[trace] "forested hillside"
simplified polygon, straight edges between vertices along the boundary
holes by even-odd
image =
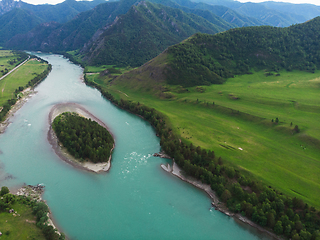
[[[98,5],[98,6],[91,10],[81,13],[71,20],[64,24],[56,27],[50,31],[45,30],[48,24],[40,26],[41,30],[35,29],[27,34],[16,36],[14,38],[7,42],[6,47],[16,49],[21,49],[21,45],[25,44],[25,39],[28,39],[29,42],[38,43],[30,45],[27,49],[32,50],[39,50],[47,52],[52,51],[67,51],[82,48],[87,41],[92,37],[99,28],[101,28],[107,24],[112,23],[117,16],[121,14],[125,14],[136,0],[123,0],[125,1],[114,2],[110,2]]]
[[[161,53],[165,48],[183,40],[197,32],[202,32],[212,34],[226,30],[229,26],[227,24],[218,26],[196,15],[185,13],[181,10],[147,2],[141,2],[136,6],[132,6],[127,14],[121,16],[115,20],[112,24],[107,26],[105,31],[99,36],[94,36],[92,41],[83,49],[81,53],[86,54],[84,61],[91,65],[115,64],[121,66],[139,66]]]
[[[166,72],[166,79],[169,84],[181,85],[186,87],[200,85],[206,85],[214,83],[221,83],[227,78],[236,75],[249,73],[254,69],[258,70],[265,69],[267,74],[272,74],[281,69],[285,69],[289,71],[295,69],[313,72],[320,67],[319,37],[320,23],[320,16],[306,23],[286,28],[280,28],[264,26],[233,29],[216,35],[198,34],[191,37],[186,41],[168,48],[165,53],[167,54],[167,65],[163,71]]]
[[[224,4],[207,4],[202,1],[198,3],[187,0],[174,0],[176,3],[184,7],[192,9],[196,9],[207,10],[213,13],[222,18],[226,21],[235,25],[239,27],[248,26],[257,26],[266,24],[262,21],[245,15],[240,14],[232,9],[222,5]]]
[[[248,2],[242,3],[238,1],[228,0],[195,0],[195,2],[203,2],[212,5],[219,5],[224,6],[230,8],[234,11],[249,17],[255,18],[263,22],[267,25],[283,27],[289,26],[297,23],[301,23],[316,17],[320,15],[320,6],[309,4],[296,4],[284,2],[272,1],[265,1],[260,3],[256,3]]]
[[[105,0],[81,1],[71,0],[67,0],[61,3],[55,4],[57,5],[45,4],[34,5],[22,1],[6,0],[2,0],[0,3],[0,15],[4,14],[16,8],[23,9],[42,19],[43,22],[47,22],[54,21],[62,23],[72,19],[75,16],[81,12],[89,10],[93,8],[97,5],[106,2]]]
[[[11,38],[17,34],[20,34],[25,33],[32,29],[42,22],[43,21],[39,18],[30,13],[29,11],[17,8],[13,10],[4,14],[5,15],[0,15],[0,45],[2,45]]]

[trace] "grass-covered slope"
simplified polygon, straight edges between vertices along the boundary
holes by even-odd
[[[139,85],[138,79],[131,82],[123,76],[109,85],[109,79],[103,80],[91,75],[87,77],[98,83],[114,95],[117,99],[121,98],[144,104],[161,112],[167,116],[174,132],[180,136],[183,141],[215,151],[216,156],[221,156],[224,160],[237,166],[244,171],[252,174],[257,178],[290,196],[300,198],[319,209],[320,187],[319,183],[320,159],[320,129],[318,124],[320,105],[318,95],[320,84],[319,80],[320,76],[319,70],[314,74],[297,71],[291,72],[282,71],[279,76],[265,76],[263,71],[249,75],[244,75],[229,79],[224,84],[189,88],[184,93],[183,89],[168,85],[164,86],[156,82],[149,80],[146,86]],[[145,71],[140,75],[141,79],[148,75]],[[294,130],[296,124],[300,132]]]
[[[320,129],[318,123],[320,109],[319,94],[319,71],[315,69],[318,65],[317,31],[319,18],[307,23],[284,29],[268,27],[237,29],[211,36],[203,34],[197,35],[173,47],[174,55],[169,49],[143,66],[128,72],[116,78],[110,76],[105,77],[92,75],[87,77],[113,94],[117,99],[121,98],[142,103],[161,112],[167,116],[172,124],[172,129],[185,141],[214,151],[219,156],[285,193],[299,198],[319,208],[320,135]],[[200,66],[217,75],[226,82],[221,85],[199,86],[203,82],[199,81],[193,83],[192,79],[204,73]],[[210,71],[206,64],[206,59],[225,71]],[[171,81],[169,70],[174,72],[178,83]],[[232,74],[233,78],[227,78],[224,72]],[[224,46],[229,42],[235,45]],[[297,69],[292,71],[286,71],[286,69]],[[244,74],[251,70],[251,74]],[[212,39],[207,42],[203,39]],[[188,78],[194,70],[192,77]],[[190,49],[195,51],[190,53]]]
[[[203,32],[212,34],[226,30],[223,28],[215,25],[197,15],[185,13],[181,10],[147,2],[141,2],[136,6],[132,6],[128,12],[115,20],[111,25],[107,26],[105,31],[96,39],[96,35],[90,45],[81,52],[87,56],[83,59],[90,65],[114,64],[124,66],[139,66],[156,56],[167,47],[183,40],[196,32]]]

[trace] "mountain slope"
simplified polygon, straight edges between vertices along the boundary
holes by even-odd
[[[50,22],[48,23],[42,23],[34,28],[30,31],[24,34],[17,34],[6,43],[5,46],[10,49],[20,49],[37,50],[41,49],[43,51],[49,52],[50,50],[47,43],[43,41],[42,40],[46,38],[54,31],[60,27],[62,25],[56,22]]]
[[[26,10],[15,8],[15,9],[0,16],[0,45],[7,41],[8,40],[12,37],[17,34],[25,33],[27,32],[42,22],[42,20]]]
[[[230,8],[239,13],[247,16],[255,18],[263,22],[268,25],[285,27],[293,24],[300,23],[304,22],[308,20],[316,17],[320,15],[320,7],[315,5],[309,4],[296,4],[280,2],[267,1],[259,3],[250,3],[252,2],[242,3],[237,1],[229,0],[197,0],[194,2],[204,2],[208,4],[215,5],[221,5]]]
[[[44,32],[35,30],[25,35],[14,36],[14,38],[7,42],[6,47],[17,49],[21,49],[21,46],[25,44],[25,39],[28,38],[30,42],[35,42],[39,43],[28,47],[29,50],[52,51],[67,51],[82,48],[85,43],[90,40],[90,39],[98,29],[104,26],[105,24],[113,22],[117,15],[126,13],[132,5],[131,2],[136,2],[131,0],[126,1],[112,2],[98,5],[93,9],[79,14],[71,20],[50,32],[42,33]]]
[[[118,17],[111,25],[107,25],[104,31],[99,33],[94,36],[92,41],[88,45],[82,49],[82,54],[86,54],[84,61],[91,65],[114,64],[124,66],[128,65],[133,66],[139,66],[157,55],[169,46],[181,41],[197,32],[202,32],[212,34],[223,31],[224,29],[213,24],[204,19],[193,14],[189,14],[185,13],[181,10],[167,7],[157,4],[153,4],[148,2],[141,2],[136,6],[132,6],[127,14]]]
[[[247,3],[242,5],[242,6],[235,9],[233,10],[235,10],[241,14],[248,16],[253,17],[263,22],[268,25],[280,27],[286,27],[296,23],[301,23],[306,21],[310,18],[304,18],[306,17],[300,15],[288,12],[284,13],[285,12],[279,12],[276,8],[274,9],[269,8],[265,5],[257,3]]]
[[[206,85],[216,83],[222,83],[225,79],[236,75],[249,73],[252,68],[257,70],[266,69],[268,75],[283,68],[289,70],[296,69],[313,72],[320,67],[320,45],[318,40],[320,37],[320,17],[316,18],[303,24],[296,25],[286,28],[279,28],[266,26],[232,29],[225,32],[213,35],[203,34],[196,34],[188,39],[179,44],[170,47],[163,53],[167,57],[159,56],[143,66],[144,69],[148,69],[148,65],[152,63],[152,68],[156,72],[160,72],[165,76],[165,80],[168,84],[179,85],[186,87],[201,85]],[[134,73],[129,73],[128,81],[139,78],[139,74],[153,76],[152,72],[147,73],[143,73],[142,69],[138,69]],[[158,68],[154,63],[158,61],[158,57],[162,59],[161,64]],[[126,74],[122,77],[126,78]]]
[[[43,22],[49,22],[54,21],[62,23],[66,22],[81,12],[89,10],[93,8],[97,5],[106,2],[105,0],[81,1],[71,0],[67,0],[61,3],[55,5],[45,4],[35,5],[26,3],[22,1],[6,0],[2,0],[0,3],[0,15],[1,15],[14,9],[15,8],[19,8],[27,10],[32,13],[39,18],[41,18]]]
[[[228,7],[220,5],[212,5],[204,3],[202,1],[198,3],[189,1],[190,0],[174,0],[174,2],[175,2],[181,6],[186,7],[192,9],[196,9],[207,10],[220,17],[226,21],[237,26],[237,27],[250,26],[258,26],[263,25],[265,24],[257,19],[243,15],[242,15]]]
[[[278,12],[294,14],[302,16],[306,19],[308,20],[316,17],[320,15],[320,6],[318,6],[310,4],[296,4],[280,2],[267,1],[267,2],[260,3],[270,9],[274,9],[278,11]]]

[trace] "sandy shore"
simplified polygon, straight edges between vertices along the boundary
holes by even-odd
[[[77,113],[81,116],[86,118],[90,118],[91,120],[95,121],[100,125],[105,128],[109,130],[107,126],[100,120],[94,116],[81,106],[75,103],[62,103],[54,106],[51,110],[49,114],[49,122],[50,126],[47,137],[49,142],[52,146],[56,154],[64,161],[68,163],[77,168],[83,169],[89,171],[97,173],[106,172],[110,169],[111,165],[111,154],[108,161],[103,163],[97,163],[83,162],[85,163],[80,162],[68,153],[67,150],[60,145],[56,135],[52,129],[51,124],[56,117],[64,112],[73,112]],[[114,149],[114,145],[111,151]]]
[[[280,240],[284,239],[280,237],[264,228],[263,228],[240,214],[235,214],[229,211],[225,205],[225,204],[220,202],[214,191],[211,189],[210,185],[202,183],[201,181],[191,177],[183,175],[182,171],[174,161],[173,162],[172,166],[169,164],[165,165],[161,163],[161,168],[167,172],[179,178],[184,181],[189,183],[198,188],[204,191],[208,194],[212,201],[212,206],[217,210],[229,216],[234,218],[237,221],[241,221],[239,222],[244,223],[253,227],[259,231],[267,234],[274,239],[278,239]]]

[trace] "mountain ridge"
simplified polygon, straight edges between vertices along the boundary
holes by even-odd
[[[131,66],[139,66],[152,58],[161,52],[167,47],[183,40],[196,32],[216,33],[225,30],[211,23],[204,19],[193,14],[184,13],[181,9],[176,9],[153,3],[142,1],[136,5],[132,6],[128,12],[124,15],[119,16],[113,23],[105,27],[105,31],[92,37],[96,40],[91,41],[91,47],[85,46],[80,53],[87,55],[83,60],[93,65],[112,64],[118,64],[122,66],[127,64]],[[117,49],[125,49],[125,51],[117,51]]]

